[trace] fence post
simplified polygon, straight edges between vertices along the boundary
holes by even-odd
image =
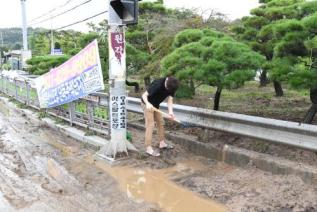
[[[5,81],[4,91],[6,95],[7,93],[8,95],[7,91],[7,77],[4,77]]]
[[[15,90],[15,95],[17,101],[18,99],[18,94],[17,83],[16,78],[12,79],[14,80]]]
[[[70,126],[73,126],[73,122],[75,121],[75,103],[73,102],[71,102],[68,104],[69,108],[69,112]]]
[[[4,81],[2,73],[0,74],[1,78],[1,91],[4,92]]]
[[[88,124],[88,128],[91,128],[92,127],[94,122],[93,117],[94,107],[92,103],[92,102],[87,100],[86,102],[87,102],[86,106],[87,106],[88,119],[89,123]]]
[[[4,77],[4,81],[5,83],[3,84],[6,84],[2,87],[5,87],[3,89],[5,94],[9,94],[7,92],[7,81],[6,77]]]
[[[25,80],[26,94],[26,105],[29,106],[30,104],[30,91],[29,84],[27,80]]]

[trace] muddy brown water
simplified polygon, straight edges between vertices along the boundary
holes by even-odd
[[[113,177],[119,182],[121,188],[127,195],[129,197],[140,203],[147,201],[158,204],[164,211],[171,212],[197,211],[202,212],[208,212],[212,211],[217,212],[228,211],[225,207],[215,202],[206,199],[176,184],[168,178],[178,172],[182,172],[184,170],[192,169],[198,166],[201,170],[203,165],[193,161],[186,161],[179,163],[175,166],[167,169],[161,169],[157,170],[137,168],[127,167],[112,167],[101,161],[95,161],[95,165],[105,171]]]

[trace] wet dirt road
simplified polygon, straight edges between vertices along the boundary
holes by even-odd
[[[137,203],[122,193],[115,180],[103,171],[92,164],[84,160],[83,156],[90,153],[90,151],[82,149],[77,143],[70,139],[64,137],[56,132],[49,130],[42,126],[34,125],[24,118],[17,115],[1,107],[0,127],[0,211],[14,211],[18,210],[25,211],[131,211],[155,211],[157,207],[152,204],[143,204]]]
[[[30,122],[27,118],[17,114],[4,106],[0,104],[0,211],[124,211],[192,211],[197,209],[201,211],[226,211],[225,207],[182,187],[169,179],[171,173],[179,176],[184,172],[194,171],[194,166],[190,161],[171,166],[163,161],[149,161],[142,159],[136,154],[122,166],[112,168],[104,162],[93,159],[94,151],[86,149],[77,142],[45,127]],[[157,168],[163,169],[150,169],[153,164]]]
[[[77,142],[45,127],[30,122],[27,118],[8,109],[0,103],[0,211],[99,211],[147,211],[151,212],[162,211],[180,212],[203,211],[300,211],[313,212],[317,211],[317,184],[306,184],[297,176],[274,175],[261,171],[252,166],[244,168],[233,167],[219,162],[195,156],[184,150],[179,146],[172,150],[161,152],[161,158],[148,157],[140,153],[131,153],[129,159],[112,168],[101,160],[95,160],[93,156],[95,152],[86,148]],[[138,149],[143,149],[143,132],[138,130],[130,129],[135,144]]]

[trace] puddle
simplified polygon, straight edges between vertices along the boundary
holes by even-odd
[[[180,186],[179,186],[168,178],[174,174],[192,169],[194,164],[186,162],[178,164],[174,167],[166,169],[156,170],[127,167],[112,167],[102,161],[96,161],[95,165],[108,173],[119,183],[122,190],[126,193],[128,197],[139,203],[146,202],[156,203],[159,207],[168,212],[183,212],[187,211],[212,212],[228,211],[225,207],[220,204],[204,198],[195,193],[188,190]],[[90,159],[92,163],[92,159]]]

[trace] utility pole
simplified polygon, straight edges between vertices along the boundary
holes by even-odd
[[[3,55],[3,48],[4,44],[3,43],[3,33],[4,32],[0,31],[0,38],[1,42],[0,57],[0,68],[1,70],[2,63],[3,57],[2,59]]]
[[[53,19],[51,16],[51,55],[54,54],[54,38],[53,35],[54,37],[53,32]]]
[[[28,50],[28,46],[27,33],[27,28],[26,11],[25,4],[26,0],[21,0],[22,14],[22,24],[23,40],[23,50],[26,51]]]
[[[3,38],[3,32],[1,30],[0,35],[1,43],[1,47],[5,46],[4,45]]]
[[[26,67],[26,60],[31,58],[31,51],[28,50],[28,44],[27,31],[27,27],[26,10],[26,0],[21,0],[22,16],[22,24],[23,42],[23,49],[21,53],[21,59],[22,69],[25,69]]]
[[[126,86],[126,54],[125,31],[126,24],[136,24],[137,20],[138,0],[109,0],[108,21],[109,67],[109,82],[110,86],[109,93],[110,133],[111,138],[110,142],[103,147],[98,153],[97,156],[104,158],[111,162],[115,161],[117,152],[128,154],[128,150],[136,150],[132,144],[128,142],[126,137],[127,129],[127,112],[126,107],[127,103]]]

